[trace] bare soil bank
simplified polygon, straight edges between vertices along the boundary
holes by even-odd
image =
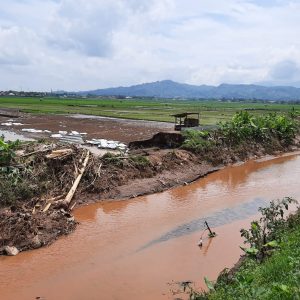
[[[21,191],[17,189],[13,191],[15,198],[11,203],[8,198],[12,193],[8,182],[7,191],[3,189],[0,199],[2,206],[0,213],[0,253],[5,254],[4,246],[14,246],[21,251],[38,248],[51,243],[60,236],[71,233],[76,227],[76,222],[68,211],[69,207],[60,201],[48,200],[61,196],[65,196],[71,188],[87,150],[59,144],[50,144],[45,150],[45,145],[33,143],[22,146],[22,155],[16,158],[15,164],[21,165]],[[81,205],[102,200],[115,199],[127,199],[142,195],[160,192],[179,185],[186,184],[217,170],[227,165],[266,155],[294,151],[299,148],[299,141],[295,140],[294,146],[284,148],[279,143],[267,148],[256,144],[242,146],[235,148],[218,148],[211,152],[198,155],[182,149],[171,149],[149,148],[132,150],[129,156],[119,157],[107,155],[102,158],[91,156],[72,203]],[[61,149],[67,147],[73,150],[67,155],[53,160],[46,157],[54,149]],[[42,212],[50,201],[52,204],[48,211]]]

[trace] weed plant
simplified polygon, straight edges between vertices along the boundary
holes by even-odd
[[[9,166],[15,155],[15,152],[14,152],[19,145],[20,143],[18,140],[14,142],[5,142],[3,136],[0,136],[0,167],[7,166]]]

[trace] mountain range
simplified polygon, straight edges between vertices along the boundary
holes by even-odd
[[[78,94],[82,95],[105,96],[151,97],[168,98],[186,98],[209,99],[249,99],[281,101],[300,101],[300,88],[288,86],[264,86],[252,84],[222,84],[218,86],[200,85],[201,86],[180,83],[169,80],[160,81],[140,84],[127,87],[118,87],[79,92]]]

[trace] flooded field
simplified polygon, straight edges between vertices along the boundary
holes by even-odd
[[[242,165],[229,167],[212,174],[192,184],[157,194],[124,201],[99,203],[80,208],[75,211],[76,218],[81,223],[76,232],[67,237],[61,239],[49,247],[19,254],[15,257],[0,257],[0,283],[1,299],[13,300],[42,299],[60,299],[73,300],[90,299],[175,299],[177,287],[174,282],[189,280],[195,281],[198,288],[204,287],[203,276],[215,279],[220,271],[226,267],[232,267],[242,253],[238,246],[243,243],[238,230],[242,227],[247,227],[256,214],[259,206],[266,205],[269,200],[288,196],[300,199],[300,155],[293,154],[276,158],[272,157],[258,161],[250,161]],[[206,219],[218,235],[212,240],[205,239],[201,249],[196,245],[203,232],[203,224]]]
[[[0,130],[7,130],[16,132],[30,138],[47,137],[60,131],[75,131],[87,133],[86,137],[89,139],[96,138],[115,140],[127,143],[131,141],[151,138],[156,133],[160,131],[166,131],[173,130],[174,126],[172,123],[156,122],[152,121],[130,120],[96,116],[82,115],[79,114],[75,115],[36,115],[26,114],[14,120],[15,120],[23,125],[5,127],[7,126],[0,125]],[[26,133],[22,132],[22,129],[31,129],[47,131],[51,131],[51,133]],[[10,118],[0,116],[0,123],[5,124]]]
[[[25,135],[15,133],[11,131],[7,130],[4,130],[0,129],[0,136],[4,136],[5,141],[6,140],[13,141],[19,140],[22,141],[33,141],[34,139],[23,136]]]

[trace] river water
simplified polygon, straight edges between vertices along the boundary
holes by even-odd
[[[177,286],[175,282],[190,280],[195,282],[198,288],[204,287],[203,277],[215,279],[219,272],[226,267],[231,267],[239,258],[241,251],[239,247],[242,243],[239,231],[242,226],[246,228],[257,213],[257,207],[267,205],[268,201],[286,196],[294,197],[300,199],[300,154],[295,154],[275,158],[271,157],[258,161],[250,161],[242,165],[229,167],[212,174],[189,185],[153,195],[141,197],[131,200],[100,203],[79,208],[74,212],[80,224],[75,233],[60,239],[51,246],[33,251],[22,253],[15,257],[0,257],[0,299],[10,300],[45,299],[81,300],[106,299],[173,299],[180,296],[176,294]],[[202,248],[197,247],[197,243],[203,232],[205,219],[217,234],[215,239],[206,239],[206,231]]]

